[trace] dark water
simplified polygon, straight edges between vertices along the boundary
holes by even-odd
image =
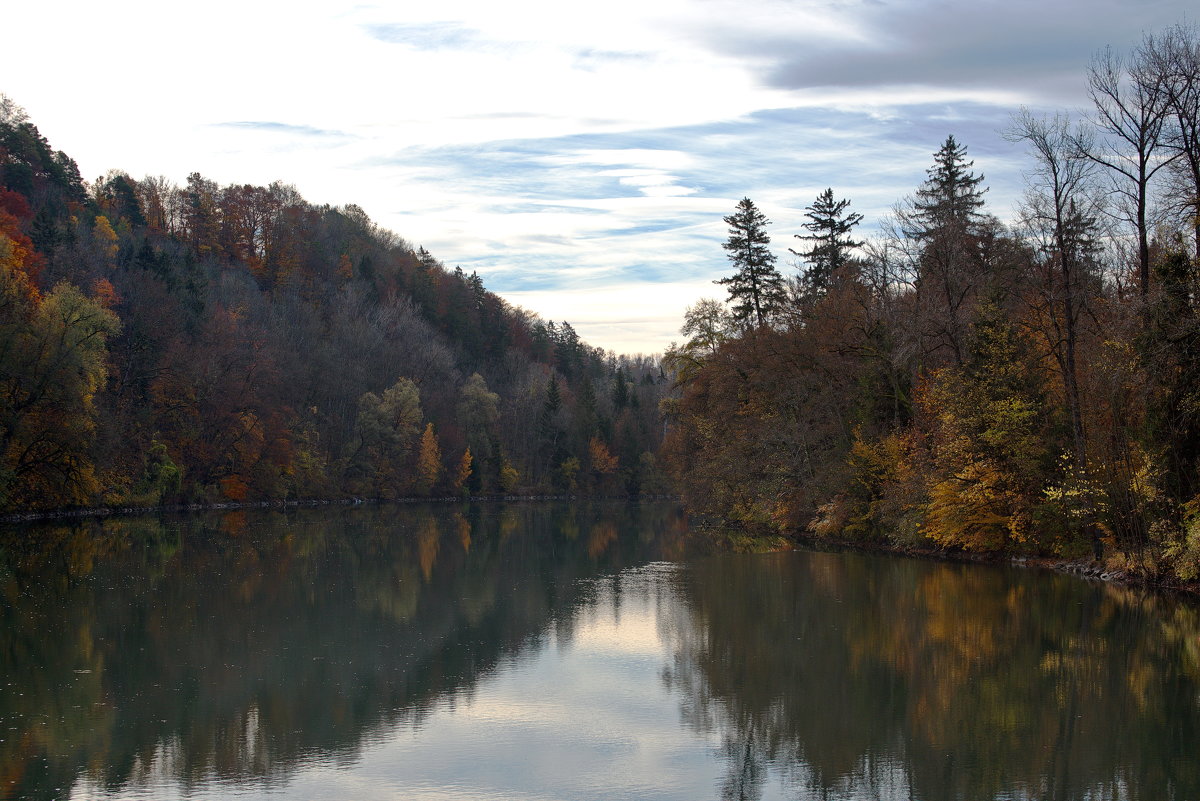
[[[1051,799],[1200,801],[1200,615],[1195,604],[1030,570],[953,565],[850,553],[699,555],[680,514],[669,505],[530,504],[245,512],[171,520],[134,519],[9,531],[0,540],[0,798],[549,799]]]

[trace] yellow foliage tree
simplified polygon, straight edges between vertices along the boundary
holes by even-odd
[[[1034,520],[1038,505],[1042,502],[1052,454],[1047,446],[1046,421],[1037,375],[1030,371],[1014,330],[992,310],[975,327],[971,362],[960,368],[947,368],[932,375],[920,404],[931,419],[931,462],[940,468],[930,478],[924,533],[939,544],[971,550],[998,550],[1015,543],[1029,543],[1034,537]]]
[[[94,397],[107,378],[107,339],[120,330],[118,317],[68,283],[59,283],[41,300],[30,303],[18,274],[0,269],[0,354],[0,506],[51,507],[91,502],[99,488],[90,454],[95,425]],[[3,304],[3,300],[24,298],[25,302]]]
[[[441,452],[438,440],[432,423],[428,423],[421,437],[418,455],[416,482],[416,490],[419,495],[428,495],[437,483],[442,473]]]
[[[470,448],[468,446],[464,451],[456,469],[453,484],[453,488],[456,493],[464,493],[466,484],[473,471],[473,459]]]
[[[107,217],[99,214],[94,221],[93,230],[97,251],[105,257],[106,266],[112,268],[118,252],[118,237]]]

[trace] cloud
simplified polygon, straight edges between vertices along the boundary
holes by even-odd
[[[324,138],[346,138],[350,136],[346,132],[303,125],[298,125],[267,121],[230,121],[228,122],[214,123],[211,127],[271,133],[279,133],[298,136]]]
[[[384,23],[363,24],[362,28],[372,38],[390,44],[401,44],[420,50],[464,49],[478,42],[480,38],[479,32],[456,22],[431,22],[418,24]]]
[[[36,37],[18,37],[0,48],[0,71],[11,83],[2,89],[26,107],[43,132],[92,175],[113,167],[180,180],[193,170],[224,183],[291,182],[315,203],[358,203],[382,225],[448,263],[478,270],[489,287],[503,292],[562,292],[565,307],[586,309],[585,297],[610,285],[659,297],[695,289],[696,297],[720,295],[710,281],[726,272],[723,216],[748,195],[774,223],[769,230],[782,265],[807,206],[827,186],[865,215],[864,234],[923,181],[933,153],[950,133],[966,145],[989,186],[988,209],[1006,218],[1022,192],[1023,149],[999,137],[1017,106],[1073,110],[1086,104],[1085,68],[1093,53],[1108,44],[1125,50],[1147,32],[1196,16],[1193,0],[680,0],[669,3],[617,0],[591,6],[539,0],[466,0],[448,5],[335,0],[287,6],[215,0],[219,10],[182,8],[166,27],[140,29],[140,39],[173,41],[180,50],[237,52],[241,58],[214,61],[204,71],[146,72],[135,48],[107,53],[110,72],[145,75],[142,90],[157,102],[127,109],[128,127],[94,126],[111,111],[111,97],[60,76],[86,72],[92,42],[129,36],[128,19],[151,26],[165,17],[120,0],[114,6],[80,6],[75,26],[56,26],[53,4],[13,4],[13,30],[55,30],[62,46],[57,71],[23,69],[46,49]],[[613,348],[618,325],[613,316],[591,322],[598,344]],[[571,319],[545,293],[547,316]],[[651,338],[676,336],[677,319]],[[299,50],[321,53],[321,59],[294,59]],[[268,80],[287,64],[287,80]]]
[[[654,61],[655,56],[651,53],[643,52],[606,50],[589,48],[585,48],[575,52],[573,65],[580,69],[592,71],[604,69],[616,65],[647,65]]]
[[[830,6],[823,27],[812,27],[796,9],[812,11],[816,4],[800,2],[790,9],[778,8],[779,18],[773,27],[729,21],[699,26],[695,37],[716,52],[745,61],[755,69],[765,85],[786,90],[838,90],[910,86],[1011,91],[1050,102],[1079,98],[1085,66],[1093,53],[1107,44],[1123,47],[1136,43],[1144,30],[1155,30],[1179,21],[1187,6],[1177,2],[1140,3],[1129,0],[1066,0],[1050,3],[1039,0],[977,0],[968,6],[943,0],[914,1]]]
[[[917,105],[893,114],[813,108],[767,110],[724,122],[645,130],[494,142],[483,145],[409,149],[374,164],[377,177],[393,170],[397,197],[403,187],[421,186],[398,229],[448,262],[479,271],[489,286],[501,292],[592,292],[615,282],[627,287],[692,278],[706,285],[728,268],[720,243],[727,233],[721,219],[742,196],[751,196],[774,222],[771,232],[782,260],[803,220],[803,209],[826,187],[852,200],[854,209],[867,215],[866,229],[874,228],[900,198],[916,190],[934,153],[949,133],[965,143],[994,188],[988,198],[1002,216],[1021,189],[1016,149],[995,133],[1008,122],[1009,109],[983,103]],[[659,344],[674,337],[679,323],[671,321],[652,338]],[[428,233],[412,229],[435,221]]]

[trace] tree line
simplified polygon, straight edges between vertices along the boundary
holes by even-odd
[[[221,186],[195,172],[180,186],[161,176],[138,180],[118,170],[86,183],[71,157],[53,149],[20,107],[0,94],[0,511],[292,499],[534,492],[632,493],[663,490],[655,455],[662,430],[655,416],[665,380],[656,358],[619,356],[585,344],[568,322],[547,322],[488,291],[478,275],[447,267],[425,250],[378,226],[358,206],[314,206],[289,184]]]
[[[805,211],[804,233],[796,234],[800,273],[787,279],[776,268],[765,215],[746,197],[725,220],[729,227],[727,301],[700,300],[685,314],[684,337],[666,356],[678,390],[664,405],[670,425],[665,451],[692,508],[746,524],[908,546],[1104,557],[1184,580],[1200,575],[1200,132],[1200,34],[1183,24],[1150,35],[1126,54],[1105,48],[1088,68],[1091,110],[1078,117],[1018,110],[1003,135],[1027,148],[1026,191],[1012,222],[1003,223],[987,209],[985,176],[975,171],[966,146],[950,135],[935,153],[925,181],[869,237],[853,238],[862,217],[828,188]]]

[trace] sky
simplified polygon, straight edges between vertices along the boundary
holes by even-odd
[[[411,2],[210,0],[204,3],[41,1],[6,6],[0,55],[0,91],[24,108],[52,145],[74,157],[87,180],[118,168],[137,178],[162,175],[182,185],[192,171],[223,184],[288,182],[313,204],[358,204],[376,222],[446,263],[479,273],[488,288],[547,320],[569,321],[589,344],[624,354],[662,352],[678,335],[685,308],[703,297],[724,298],[714,280],[732,272],[721,245],[737,200],[749,196],[766,216],[781,272],[795,273],[805,208],[828,186],[863,216],[866,233],[920,185],[938,147],[952,133],[986,179],[990,210],[1006,220],[1021,196],[1026,157],[1000,135],[1022,104],[1037,112],[1086,110],[1086,64],[1106,45],[1124,52],[1148,33],[1197,18],[1193,0],[615,0],[593,3],[542,0]]]

